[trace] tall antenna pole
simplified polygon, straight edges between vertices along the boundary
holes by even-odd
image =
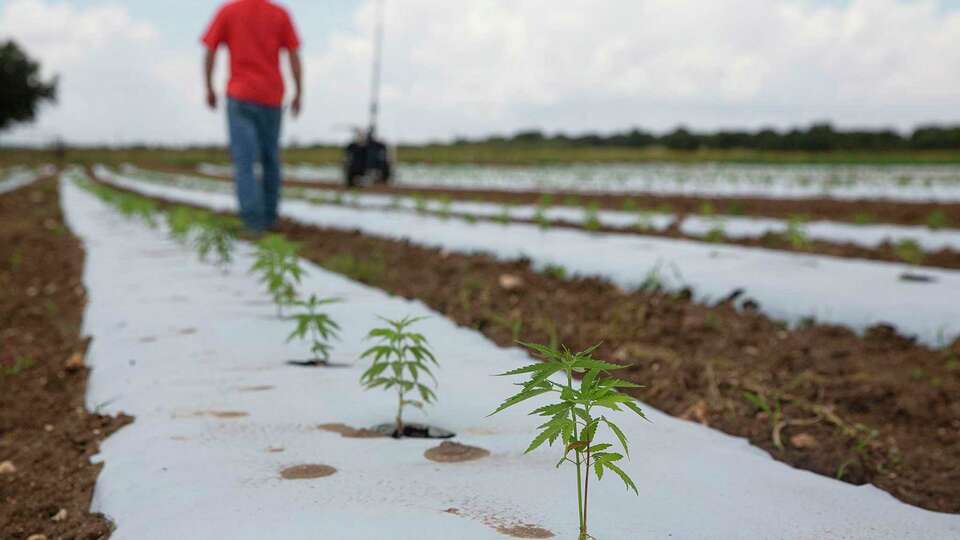
[[[373,135],[376,131],[378,121],[381,80],[383,47],[384,33],[384,0],[376,0],[376,21],[374,51],[374,57],[370,113],[370,129],[369,134]]]

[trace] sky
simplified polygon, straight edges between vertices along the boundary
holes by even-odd
[[[393,142],[420,142],[512,132],[534,128],[566,133],[609,132],[638,126],[660,132],[682,125],[696,129],[790,127],[828,120],[841,127],[889,127],[905,130],[924,123],[960,123],[960,0],[387,0],[386,45],[381,133]],[[43,108],[36,123],[0,133],[0,144],[44,144],[60,136],[73,144],[220,144],[226,140],[225,115],[205,108],[199,38],[220,2],[211,0],[0,0],[0,40],[14,39],[43,64],[44,73],[60,77],[59,101]],[[285,0],[303,37],[306,72],[305,114],[284,124],[286,143],[343,142],[352,126],[366,123],[372,58],[373,0]],[[217,88],[225,87],[226,56],[221,56]]]

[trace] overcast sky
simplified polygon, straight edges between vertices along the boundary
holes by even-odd
[[[418,141],[511,132],[532,127],[575,133],[617,130],[637,126],[660,131],[682,124],[695,128],[790,126],[826,119],[842,126],[907,128],[926,122],[960,122],[960,0],[387,0],[387,44],[382,132],[393,141]],[[38,122],[0,135],[0,143],[42,143],[60,135],[75,143],[219,143],[225,140],[224,118],[205,109],[198,40],[219,2],[209,0],[0,0],[0,39],[13,38],[43,63],[45,72],[61,76],[59,104],[44,108]],[[286,0],[303,37],[307,77],[305,115],[284,127],[287,141],[340,141],[347,136],[346,126],[365,122],[372,50],[372,0]]]

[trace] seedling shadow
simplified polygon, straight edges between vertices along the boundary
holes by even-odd
[[[937,283],[937,278],[931,275],[908,272],[900,275],[900,280],[904,282],[915,283]]]
[[[411,438],[416,439],[450,439],[456,436],[455,433],[444,429],[423,424],[404,424],[402,432],[398,432],[394,423],[377,425],[370,430],[395,439]]]
[[[346,363],[331,362],[327,361],[311,359],[307,360],[289,359],[285,363],[290,366],[304,368],[347,368],[352,367],[352,364]]]

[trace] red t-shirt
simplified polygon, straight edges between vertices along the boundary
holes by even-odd
[[[299,38],[290,16],[284,8],[266,0],[236,0],[222,6],[202,39],[203,44],[213,50],[225,43],[230,50],[230,77],[227,93],[232,98],[273,107],[282,106],[284,96],[284,84],[280,69],[280,49],[297,50],[300,45]]]

